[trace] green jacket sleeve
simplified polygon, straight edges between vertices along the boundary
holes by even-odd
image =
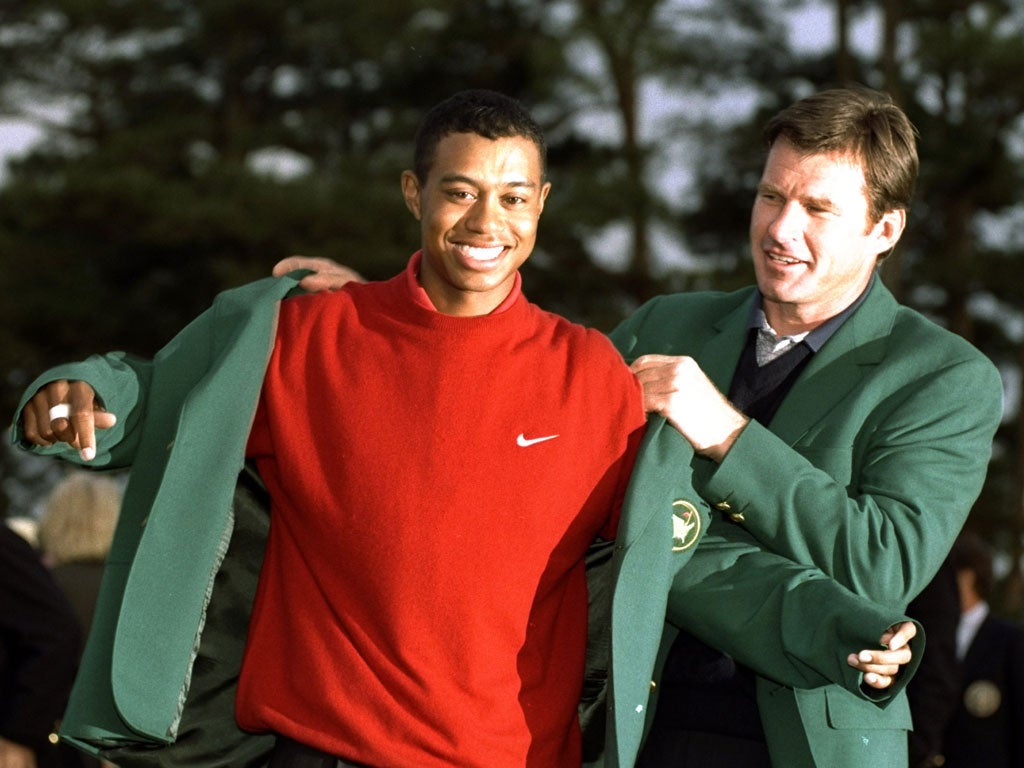
[[[791,445],[755,421],[748,425],[719,466],[704,458],[695,461],[694,487],[714,506],[728,505],[731,515],[742,515],[742,525],[770,550],[800,562],[812,564],[858,594],[901,609],[926,586],[942,562],[981,489],[991,452],[991,441],[1001,415],[1001,385],[995,367],[979,356],[915,378],[851,423],[849,433],[841,419],[827,421],[831,433],[808,435]]]
[[[771,680],[793,688],[811,688],[834,683],[862,697],[884,705],[908,682],[923,655],[924,633],[918,624],[918,636],[911,642],[912,659],[891,687],[882,691],[861,688],[863,675],[845,662],[848,654],[864,649],[881,648],[879,641],[886,628],[908,617],[847,590],[820,571],[767,551],[742,528],[725,525],[716,519],[694,551],[690,561],[677,572],[669,594],[667,620]]]

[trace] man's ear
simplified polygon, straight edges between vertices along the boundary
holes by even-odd
[[[896,209],[885,212],[875,227],[878,244],[877,254],[887,254],[894,248],[901,236],[906,226],[906,209]]]
[[[538,211],[538,215],[543,212],[545,202],[551,189],[551,182],[544,182],[541,188],[540,193],[539,207]]]
[[[420,189],[420,185],[418,179],[413,171],[407,170],[402,173],[401,182],[402,194],[407,208],[414,216],[417,220],[421,220]]]

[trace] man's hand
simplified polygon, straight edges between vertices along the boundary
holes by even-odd
[[[34,752],[27,747],[4,738],[0,736],[0,768],[37,768],[37,763]]]
[[[631,368],[642,385],[646,412],[660,413],[691,443],[695,451],[720,462],[749,420],[731,405],[692,358],[660,355],[643,355],[632,363]]]
[[[910,662],[911,656],[909,641],[916,636],[917,630],[913,622],[907,621],[890,627],[880,638],[880,643],[885,650],[864,650],[848,656],[848,664],[864,673],[864,683],[876,689],[884,689],[890,686],[902,666]]]
[[[275,265],[272,272],[273,276],[280,277],[298,269],[314,270],[314,274],[309,275],[300,280],[300,287],[311,292],[339,289],[348,282],[365,282],[364,278],[358,273],[327,258],[313,257],[307,257],[295,255],[284,259]]]
[[[90,461],[96,457],[96,429],[108,429],[116,424],[116,416],[104,410],[100,405],[91,386],[82,381],[57,380],[45,385],[26,403],[21,416],[23,433],[26,440],[34,445],[46,447],[61,441],[78,450],[84,461]]]

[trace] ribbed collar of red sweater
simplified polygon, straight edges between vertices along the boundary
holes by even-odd
[[[422,250],[418,250],[410,259],[405,271],[406,279],[409,292],[416,304],[431,311],[436,312],[436,308],[427,293],[419,282],[418,277],[423,254]],[[512,288],[508,295],[490,314],[499,314],[511,308],[521,294],[522,278],[518,270],[515,275],[515,280]]]

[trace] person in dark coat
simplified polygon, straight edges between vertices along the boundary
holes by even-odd
[[[944,750],[946,768],[972,768],[979,765],[988,768],[1021,768],[1024,764],[1024,626],[993,615],[988,604],[993,582],[991,554],[986,544],[973,534],[965,533],[957,540],[951,555],[957,574],[962,610],[958,631],[957,646],[963,678],[956,711],[946,731]]]
[[[61,765],[60,751],[53,735],[66,705],[76,668],[82,634],[72,608],[31,545],[6,525],[0,523],[0,765],[12,768],[55,768]]]
[[[927,646],[916,674],[906,688],[913,720],[913,729],[909,734],[910,768],[937,768],[944,765],[944,744],[945,732],[956,709],[962,684],[960,665],[956,656],[956,639],[961,610],[957,575],[951,559],[947,557],[932,581],[908,606],[907,612],[921,623],[927,635]]]

